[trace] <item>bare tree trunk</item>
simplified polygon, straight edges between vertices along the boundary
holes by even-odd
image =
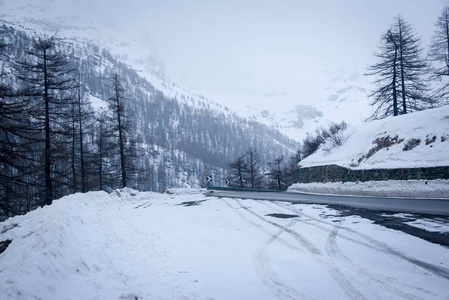
[[[78,106],[79,126],[79,133],[80,153],[80,161],[81,181],[81,189],[84,194],[87,190],[86,183],[86,179],[84,162],[83,133],[83,126],[82,122],[83,118],[82,119],[81,102],[81,94],[80,87],[78,84]]]
[[[405,85],[404,63],[403,46],[402,39],[403,41],[402,30],[402,23],[400,19],[399,22],[398,26],[399,32],[399,36],[400,46],[399,44],[400,50],[400,59],[401,85],[402,99],[402,103],[403,109],[402,114],[407,114],[406,92]],[[395,54],[395,59],[396,57],[396,52]]]
[[[72,131],[71,135],[72,135],[71,163],[72,177],[72,192],[76,194],[77,188],[77,182],[76,165],[75,167],[76,161],[75,157],[76,155],[76,144],[75,140],[76,132],[76,118],[74,104],[72,104],[72,128],[71,126]]]
[[[124,141],[122,121],[122,109],[123,105],[122,101],[121,90],[119,79],[117,74],[115,74],[114,79],[114,86],[115,98],[117,110],[116,110],[118,126],[119,144],[120,157],[121,173],[121,186],[122,188],[127,186],[126,177],[126,168],[124,148],[125,146]]]
[[[53,193],[53,185],[51,175],[51,153],[50,130],[49,95],[49,88],[47,66],[47,50],[51,46],[47,45],[47,48],[43,48],[43,55],[44,59],[43,62],[44,66],[43,70],[44,80],[44,91],[45,113],[45,145],[44,156],[45,164],[44,168],[45,178],[45,205],[52,205]]]
[[[395,47],[396,48],[395,51],[393,67],[393,83],[392,81],[393,87],[393,116],[398,116],[398,112],[397,93],[397,88],[396,84],[397,76],[397,69],[396,65],[397,55],[397,48]]]

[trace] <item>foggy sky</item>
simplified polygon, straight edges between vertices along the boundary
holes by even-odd
[[[66,11],[66,15],[89,16],[83,19],[105,19],[110,31],[122,35],[139,35],[142,44],[158,54],[165,63],[168,78],[211,99],[233,107],[235,103],[274,108],[309,102],[325,96],[326,88],[338,77],[369,87],[369,79],[364,75],[367,66],[375,61],[374,53],[377,49],[381,35],[388,30],[397,15],[401,15],[407,22],[411,23],[416,33],[421,39],[425,55],[434,29],[434,25],[443,8],[449,4],[448,0],[226,0],[69,0],[0,0],[0,5],[11,1],[36,5],[40,2],[50,3],[55,11]]]
[[[296,101],[306,101],[300,97],[310,97],[314,89],[324,89],[325,74],[338,68],[359,81],[370,80],[362,75],[366,70],[367,65],[375,60],[374,56],[380,37],[392,25],[395,16],[400,15],[413,26],[418,36],[422,37],[422,46],[426,51],[437,18],[449,1],[437,0],[361,0],[281,1],[277,0],[183,1],[143,1],[148,8],[137,13],[134,20],[145,27],[165,64],[170,77],[188,87],[204,92],[209,97],[224,101],[263,101],[292,104]]]

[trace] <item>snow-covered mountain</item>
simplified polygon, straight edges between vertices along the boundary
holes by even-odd
[[[55,35],[59,38],[72,40],[84,44],[94,44],[109,52],[115,59],[125,64],[147,80],[153,86],[167,97],[175,98],[179,101],[190,104],[195,103],[200,106],[207,106],[213,110],[227,114],[231,110],[220,104],[210,100],[199,94],[181,87],[170,80],[166,72],[164,63],[158,54],[157,47],[152,41],[150,35],[146,32],[134,27],[132,20],[120,18],[120,13],[109,15],[103,13],[102,8],[117,5],[106,1],[79,1],[75,3],[71,1],[40,0],[35,1],[20,0],[16,1],[0,1],[0,20],[6,21],[13,25],[19,25],[34,32],[50,36]]]
[[[298,90],[296,97],[297,99],[297,104],[291,107],[284,107],[280,106],[276,109],[264,110],[260,111],[256,106],[252,107],[248,106],[241,110],[249,117],[279,130],[290,137],[302,141],[308,133],[313,133],[318,127],[324,127],[333,122],[339,123],[343,121],[353,125],[361,124],[371,115],[372,111],[368,98],[369,88],[362,75],[352,73],[342,67],[330,65],[327,73],[321,74],[321,78],[316,78],[318,88],[313,90]]]
[[[117,4],[106,1],[66,1],[44,0],[29,1],[25,0],[8,1],[4,0],[0,2],[0,19],[24,26],[38,32],[52,35],[56,33],[59,37],[73,39],[85,42],[89,41],[102,46],[118,59],[134,69],[167,97],[176,98],[180,101],[203,103],[211,109],[228,114],[231,110],[212,96],[208,99],[196,91],[189,90],[172,81],[166,71],[162,60],[148,32],[136,27],[138,23],[126,18],[127,14],[121,14]],[[278,105],[273,109],[267,109],[259,106],[260,95],[248,100],[251,104],[232,108],[241,116],[264,124],[279,131],[300,142],[305,137],[307,132],[312,132],[320,125],[344,120],[352,124],[359,124],[370,115],[371,109],[368,103],[366,81],[362,80],[363,76],[341,66],[328,64],[326,74],[307,74],[303,76],[315,76],[320,83],[316,88],[310,89],[299,86],[296,95],[297,105]],[[102,12],[103,7],[108,7],[109,15]]]
[[[79,39],[83,41],[91,41],[101,45],[122,61],[142,71],[164,78],[166,74],[164,64],[158,55],[156,49],[147,33],[125,26],[119,11],[111,15],[103,13],[104,8],[116,5],[107,1],[88,1],[82,0],[74,2],[70,1],[46,0],[29,1],[25,0],[12,1],[2,0],[0,4],[1,9],[0,19],[8,21],[51,36],[55,34],[62,38]]]

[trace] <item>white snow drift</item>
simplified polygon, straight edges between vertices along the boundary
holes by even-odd
[[[369,220],[354,216],[344,217],[334,210],[321,205],[308,205],[208,197],[195,190],[171,190],[171,194],[141,193],[125,189],[108,194],[104,192],[93,192],[68,196],[56,201],[51,205],[24,215],[11,218],[0,224],[0,241],[13,240],[6,250],[0,254],[0,299],[257,299],[447,299],[449,295],[449,249],[394,230],[373,224]],[[431,226],[432,219],[415,225],[438,230],[438,226]]]
[[[391,197],[427,198],[449,198],[449,180],[440,179],[438,180],[400,180],[378,181],[354,182],[332,182],[320,183],[316,182],[310,183],[298,183],[294,184],[288,188],[288,191],[295,192],[315,193],[328,194],[364,196]]]

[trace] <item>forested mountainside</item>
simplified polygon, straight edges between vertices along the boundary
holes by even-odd
[[[113,121],[114,116],[111,104],[118,94],[122,100],[123,120],[126,128],[125,151],[127,167],[128,186],[141,190],[164,191],[167,187],[204,186],[206,173],[212,176],[216,185],[224,184],[227,177],[227,163],[246,152],[251,147],[257,149],[261,156],[261,161],[267,163],[283,155],[287,156],[299,150],[299,144],[267,126],[245,119],[226,109],[219,109],[206,100],[186,93],[168,97],[158,90],[137,72],[116,58],[100,45],[82,40],[43,36],[31,30],[3,21],[0,25],[1,57],[2,110],[1,147],[1,207],[6,214],[23,213],[43,204],[45,180],[51,180],[53,184],[52,198],[55,199],[67,194],[84,190],[110,190],[120,187],[121,166],[116,138],[119,126]],[[39,60],[35,47],[43,39],[53,39],[54,46],[49,53],[61,53],[66,62],[60,76],[66,87],[51,90],[53,102],[50,102],[51,167],[51,178],[45,178],[44,169],[44,109],[38,94],[30,94],[30,87],[41,72],[24,67]],[[15,108],[7,112],[6,108]]]

